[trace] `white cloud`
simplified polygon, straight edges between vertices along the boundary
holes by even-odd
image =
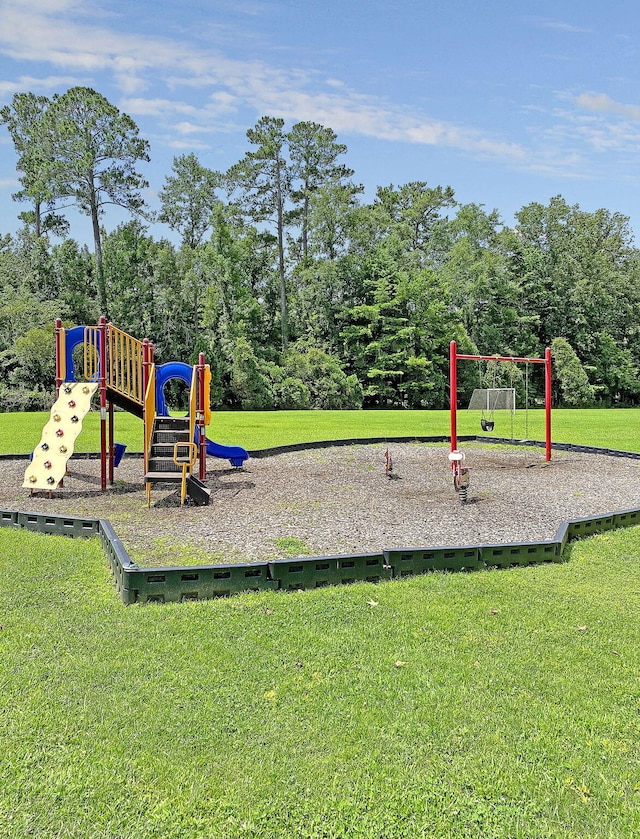
[[[640,154],[640,106],[618,102],[605,93],[585,93],[578,95],[561,91],[555,94],[562,106],[549,110],[531,111],[540,121],[536,136],[539,147],[527,167],[529,170],[564,178],[594,179],[602,176],[603,171],[611,171],[612,165],[627,171]]]
[[[0,178],[0,190],[13,190],[19,187],[21,182],[16,178]]]
[[[207,143],[196,141],[190,137],[189,140],[171,139],[166,143],[170,148],[179,151],[207,151],[211,148]]]
[[[457,125],[407,113],[393,104],[357,93],[336,77],[322,81],[312,73],[295,68],[283,69],[255,60],[241,61],[230,58],[213,49],[204,50],[180,41],[117,30],[108,18],[90,3],[72,0],[0,0],[3,25],[0,31],[0,50],[15,59],[47,62],[56,67],[87,73],[109,72],[124,97],[119,106],[132,115],[154,115],[173,123],[178,115],[189,117],[178,124],[192,126],[191,133],[204,129],[225,131],[224,117],[235,115],[242,106],[252,108],[258,116],[266,113],[294,120],[312,120],[329,126],[338,132],[413,143],[457,148],[470,153],[514,161],[522,160],[527,154],[523,148]],[[198,109],[177,99],[134,96],[162,82],[167,91],[181,86],[200,87],[207,90],[207,101]]]
[[[529,20],[536,25],[540,27],[565,32],[579,34],[589,34],[591,30],[578,25],[553,19],[537,17],[530,17]]]
[[[236,113],[240,102],[239,97],[227,92],[220,91],[213,93],[210,97],[209,111],[215,113],[216,115]]]
[[[164,98],[150,98],[137,97],[124,99],[121,104],[124,110],[132,116],[171,116],[175,114],[194,115],[198,113],[199,109],[187,103]]]
[[[30,76],[21,76],[15,81],[0,81],[0,99],[9,100],[14,94],[28,90],[35,93],[47,93],[51,91],[76,85],[81,81],[72,76],[48,76],[43,78],[39,78]]]
[[[192,135],[198,133],[200,133],[204,131],[208,131],[208,129],[202,126],[195,125],[195,124],[187,121],[183,121],[174,125],[174,129],[180,134],[186,136]]]
[[[602,114],[610,114],[627,117],[633,120],[640,120],[640,105],[628,104],[622,103],[610,98],[607,94],[601,93],[596,94],[584,93],[575,98],[576,103],[579,107],[591,112]]]

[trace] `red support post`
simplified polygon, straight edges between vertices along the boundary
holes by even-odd
[[[196,417],[197,421],[199,436],[199,479],[202,481],[206,480],[206,446],[205,423],[205,357],[203,352],[199,353],[197,370],[198,374],[198,393]]]
[[[450,417],[451,451],[457,450],[457,357],[457,349],[456,340],[450,341]]]
[[[106,378],[107,353],[106,348],[106,338],[107,326],[105,316],[100,316],[98,324],[100,344],[99,351],[99,385],[100,407],[101,451],[101,489],[105,491],[107,483],[107,435],[106,431],[107,411]]]
[[[114,458],[115,454],[114,441],[114,407],[113,403],[110,399],[108,402],[108,415],[109,419],[108,428],[108,479],[111,486],[114,484]]]
[[[144,459],[143,466],[145,474],[148,470],[148,464],[147,437],[147,433],[148,424],[153,422],[153,417],[147,416],[147,412],[146,395],[150,377],[150,368],[153,363],[153,344],[145,337],[142,343],[142,389],[143,411],[143,453]]]
[[[552,392],[552,356],[550,348],[545,348],[545,426],[546,448],[546,460],[548,463],[551,459],[551,414]]]

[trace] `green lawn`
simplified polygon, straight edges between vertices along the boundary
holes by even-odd
[[[221,443],[241,445],[250,450],[286,444],[331,439],[396,436],[448,436],[450,432],[449,411],[394,411],[293,411],[271,412],[213,412],[207,436]],[[571,442],[640,452],[640,409],[594,409],[590,410],[553,410],[552,439],[557,442]],[[25,454],[31,452],[37,444],[49,413],[0,414],[0,454]],[[544,411],[531,409],[527,414],[520,410],[513,419],[507,412],[496,412],[494,435],[504,437],[524,438],[544,440]],[[142,421],[127,413],[117,411],[115,422],[115,439],[126,444],[129,451],[142,451]],[[77,451],[100,451],[99,413],[93,411],[86,417],[76,447]],[[458,435],[481,435],[478,412],[458,411]]]
[[[571,546],[566,563],[469,574],[435,574],[374,585],[365,584],[288,594],[265,592],[221,600],[125,608],[116,595],[99,542],[52,537],[0,528],[0,836],[4,839],[242,839],[637,839],[640,827],[640,528],[610,533]],[[447,434],[447,412],[294,412],[290,413],[215,414],[209,436],[253,448],[331,437]],[[636,450],[639,411],[555,411],[555,439]],[[29,451],[43,424],[41,415],[0,415],[1,451]],[[135,450],[140,422],[119,413],[124,440]],[[478,418],[461,413],[459,434],[470,433]],[[88,449],[95,444],[97,424],[92,416],[85,431]]]
[[[292,594],[262,593],[223,600],[139,608],[123,606],[116,596],[97,540],[74,541],[0,529],[0,778],[0,833],[4,839],[143,839],[328,838],[361,839],[625,839],[640,836],[640,621],[640,545],[637,531],[620,531],[573,545],[567,563],[470,574],[436,574],[375,585],[365,584]]]

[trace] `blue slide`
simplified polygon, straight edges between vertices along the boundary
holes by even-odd
[[[184,382],[190,387],[193,369],[190,365],[180,362],[169,362],[156,366],[156,414],[163,416],[169,416],[169,412],[164,395],[164,387],[169,380],[178,379]],[[241,467],[249,456],[246,450],[239,446],[226,446],[215,442],[206,438],[206,454],[221,459],[228,459],[233,467]],[[194,443],[199,444],[199,432],[197,426]]]

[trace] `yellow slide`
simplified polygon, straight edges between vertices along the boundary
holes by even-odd
[[[82,428],[82,421],[90,409],[91,397],[99,385],[95,382],[63,382],[60,388],[59,396],[51,410],[51,417],[43,429],[41,441],[34,451],[32,460],[26,470],[23,484],[24,488],[54,490],[65,476],[67,462],[73,453],[75,442]]]

